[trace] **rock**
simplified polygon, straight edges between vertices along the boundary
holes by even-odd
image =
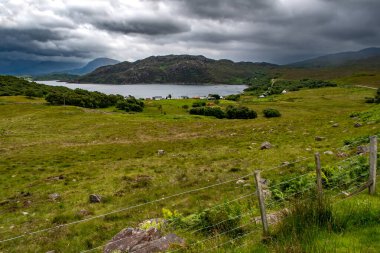
[[[51,251],[47,251],[46,253],[55,253],[57,251],[53,250],[49,250]]]
[[[291,164],[289,163],[291,162],[285,161],[284,162],[283,161],[281,165],[283,166],[287,166]]]
[[[324,154],[327,155],[333,155],[335,154],[331,151],[325,151]]]
[[[103,198],[99,195],[95,194],[91,194],[90,196],[89,194],[89,199],[90,203],[100,203],[102,199]]]
[[[340,158],[348,157],[348,154],[347,154],[343,152],[339,152],[335,155]]]
[[[268,149],[272,148],[272,144],[268,142],[265,142],[261,144],[260,149],[261,150]]]
[[[338,123],[334,123],[332,126],[332,127],[336,127],[334,128],[339,127],[339,124]]]
[[[23,202],[23,206],[26,207],[27,207],[31,206],[32,202],[31,200],[27,200]]]
[[[126,228],[120,232],[116,235],[108,242],[103,251],[105,253],[110,253],[114,252],[127,253],[125,252],[131,253],[135,252],[141,253],[160,252],[165,251],[169,249],[171,244],[175,244],[184,245],[184,240],[176,235],[174,234],[169,234],[165,236],[162,236],[160,230],[153,228],[146,230],[131,228]]]
[[[244,184],[243,187],[251,187],[251,184],[247,183],[248,184]]]
[[[245,182],[245,180],[240,179],[236,181],[236,184],[244,184]]]
[[[24,215],[28,215],[30,213],[22,211],[21,213]]]
[[[60,194],[56,193],[53,193],[49,195],[49,198],[55,201],[56,200],[60,199],[61,198]]]
[[[362,126],[362,124],[357,122],[357,123],[354,124],[354,127],[357,128]]]
[[[358,146],[357,148],[357,152],[355,153],[360,154],[365,154],[369,152],[369,148],[366,146]]]
[[[88,216],[92,214],[93,214],[93,213],[85,209],[82,209],[76,213],[78,214],[76,215],[80,216],[85,217],[83,216]]]
[[[312,151],[312,149],[311,148],[307,148],[304,150],[308,151]]]
[[[315,137],[315,141],[322,141],[327,138],[324,137],[318,136],[317,136]]]
[[[157,153],[158,156],[161,156],[165,155],[165,151],[163,150],[158,150]]]

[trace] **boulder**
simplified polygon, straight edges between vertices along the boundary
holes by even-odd
[[[315,137],[315,141],[323,141],[325,138],[326,137],[316,136]]]
[[[335,154],[331,151],[325,151],[324,154],[327,155],[333,155]]]
[[[174,234],[169,234],[165,236],[162,236],[160,230],[153,228],[146,230],[131,228],[126,228],[120,232],[116,235],[108,242],[103,251],[105,253],[110,253],[114,252],[127,253],[125,252],[131,253],[133,252],[140,253],[161,252],[169,249],[171,244],[175,244],[184,245],[184,240],[176,235]]]
[[[357,123],[354,124],[354,127],[357,128],[362,126],[362,124],[357,122]]]
[[[55,201],[56,200],[60,199],[61,198],[60,194],[56,193],[53,193],[49,195],[49,198]]]
[[[89,199],[90,203],[100,203],[102,201],[102,197],[99,195],[95,194],[91,194],[90,196],[89,194]]]
[[[365,154],[369,152],[369,148],[366,146],[358,146],[357,148],[357,152],[355,153],[360,154]]]
[[[236,184],[245,184],[246,181],[242,179],[240,179],[236,181]]]
[[[336,127],[334,128],[339,127],[339,124],[338,123],[334,123],[332,126],[332,127]]]
[[[261,150],[268,149],[272,148],[272,144],[268,142],[265,142],[261,144],[260,149]]]
[[[157,153],[158,156],[161,156],[165,155],[165,151],[163,150],[158,150]]]

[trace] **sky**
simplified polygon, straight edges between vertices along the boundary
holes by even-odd
[[[0,0],[0,59],[25,59],[84,62],[99,57],[108,57],[123,61],[133,61],[154,55],[183,54],[203,55],[215,59],[230,59],[236,61],[268,62],[281,64],[293,62],[325,54],[346,51],[353,51],[380,45],[380,0],[374,0],[155,0]]]

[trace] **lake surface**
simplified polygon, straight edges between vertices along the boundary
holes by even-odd
[[[196,96],[206,96],[209,94],[218,94],[222,96],[241,93],[248,86],[244,85],[190,85],[168,84],[132,84],[124,85],[102,84],[82,84],[53,81],[35,81],[38,83],[54,86],[64,86],[72,89],[79,88],[91,91],[98,91],[107,94],[119,94],[125,96],[131,95],[137,98],[150,98],[154,96],[160,96],[165,97],[171,94],[173,98],[177,98],[181,96],[195,97]]]

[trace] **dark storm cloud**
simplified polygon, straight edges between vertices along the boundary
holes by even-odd
[[[367,47],[380,45],[380,31],[376,28],[380,22],[380,1],[376,0],[213,0],[133,0],[129,1],[111,0],[107,1],[95,0],[88,1],[68,0],[41,1],[25,0],[28,4],[22,5],[9,0],[0,3],[0,52],[17,52],[46,56],[91,58],[105,55],[122,59],[134,60],[151,55],[157,55],[169,53],[178,54],[202,54],[214,58],[229,58],[234,60],[259,61],[272,61],[278,63],[284,63],[322,54],[348,50],[357,50]]]
[[[124,34],[128,34],[132,33],[132,34],[155,35],[164,35],[181,33],[189,31],[190,27],[186,24],[173,21],[157,20],[142,20],[120,21],[114,21],[104,20],[106,21],[101,21],[94,24],[95,26],[99,28],[107,31],[116,32]]]

